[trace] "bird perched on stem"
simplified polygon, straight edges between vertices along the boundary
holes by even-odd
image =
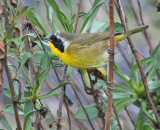
[[[76,68],[83,69],[91,69],[100,67],[106,65],[107,58],[109,57],[108,50],[110,44],[110,40],[109,33],[104,32],[96,33],[86,33],[80,34],[74,33],[76,34],[67,33],[59,32],[61,33],[56,33],[50,36],[49,38],[43,37],[43,39],[47,40],[53,53],[58,57],[66,64]],[[139,32],[141,32],[147,29],[148,27],[148,25],[144,25],[122,33],[116,33],[115,36],[115,46],[116,46],[118,42],[124,39],[129,36]]]

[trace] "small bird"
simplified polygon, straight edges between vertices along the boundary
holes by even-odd
[[[108,50],[110,44],[110,40],[109,33],[104,32],[96,33],[84,33],[80,34],[74,33],[66,33],[60,32],[52,35],[49,38],[43,37],[43,39],[47,40],[53,53],[58,57],[66,64],[76,68],[83,69],[91,69],[100,67],[106,65],[107,58],[109,57]],[[146,30],[148,27],[148,25],[144,25],[122,33],[116,33],[115,36],[115,44],[116,46],[118,42],[124,39],[130,35]]]

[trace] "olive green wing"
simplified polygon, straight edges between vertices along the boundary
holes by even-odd
[[[109,39],[109,34],[107,33],[85,33],[83,34],[79,34],[79,36],[72,41],[71,44],[79,44],[79,46],[83,47],[92,45],[93,44],[100,41],[104,40]]]
[[[73,34],[67,33],[61,33],[60,36],[65,39],[65,40],[69,42],[68,44],[70,45],[73,44],[77,44],[82,47],[89,46],[95,43],[96,42],[98,42],[104,40],[109,39],[109,33],[102,32],[100,33],[84,33],[80,34],[74,33]]]

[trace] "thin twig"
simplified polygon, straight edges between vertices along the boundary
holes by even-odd
[[[35,72],[34,67],[33,58],[28,58],[27,63],[28,63],[29,77],[32,87],[34,84],[34,77],[32,76],[36,75]],[[29,52],[31,55],[32,53],[29,41],[28,37],[27,36],[24,40],[24,43],[26,52]],[[25,35],[28,34],[28,31],[23,29],[22,31],[24,36]]]
[[[3,73],[3,69],[5,54],[5,45],[4,41],[0,40],[0,93],[1,93],[4,87]]]
[[[119,126],[120,130],[122,130],[122,126],[120,122],[116,108],[113,102],[112,106],[114,110],[115,115]]]
[[[136,128],[134,122],[131,117],[128,111],[126,106],[125,105],[125,109],[127,113],[127,114],[131,121],[133,125],[135,130],[136,130]]]
[[[44,4],[46,8],[47,14],[47,20],[50,26],[51,29],[52,27],[51,22],[49,18],[49,11],[48,6],[46,0],[44,0]]]
[[[61,120],[62,112],[62,107],[65,96],[65,87],[67,86],[65,86],[61,88],[61,95],[60,99],[59,106],[57,113],[58,117],[58,122],[62,121]],[[78,22],[80,10],[81,6],[82,0],[79,0],[79,3],[76,5],[78,5],[77,10],[75,22],[72,33],[75,33],[76,31]],[[68,66],[66,64],[64,67],[64,70],[62,82],[66,81],[65,80],[66,71]],[[57,125],[57,129],[60,130],[62,129],[62,127],[60,123]]]
[[[8,79],[9,85],[10,87],[12,100],[14,111],[15,116],[18,130],[22,130],[22,129],[19,117],[18,112],[17,102],[16,101],[15,96],[13,83],[13,79],[11,77],[9,69],[7,63],[7,51],[6,49],[6,53],[4,61],[5,68]]]
[[[77,79],[78,77],[77,78],[76,77],[73,78],[72,76],[70,76],[69,81],[70,81],[74,83],[74,86],[73,87],[75,86],[82,95],[85,100],[88,104],[91,104],[91,102],[88,97],[87,97],[86,94],[83,92],[84,89],[83,90],[81,85],[77,83]],[[76,79],[76,82],[75,79]],[[75,79],[74,78],[75,78]]]
[[[103,113],[102,108],[98,100],[99,95],[98,92],[98,91],[92,89],[93,91],[93,98],[96,105],[96,107],[98,111],[98,117],[101,118],[102,124],[102,129],[106,128],[105,127],[105,117],[104,119],[105,116],[104,111]]]
[[[124,52],[119,45],[118,43],[117,47],[119,50],[119,51],[126,62],[129,68],[131,68],[131,64],[124,53]]]
[[[68,119],[69,126],[69,130],[71,130],[71,121],[69,113],[69,107],[68,106],[66,97],[64,95],[64,102],[66,107]]]
[[[40,42],[44,52],[46,52],[46,50],[40,36],[38,32],[38,31],[33,24],[31,24],[34,31],[38,38]],[[53,65],[54,66],[52,62],[51,63],[52,67],[53,67],[54,71],[59,82],[60,82],[60,76],[59,76],[57,71],[55,67],[54,69]]]
[[[112,106],[114,110],[115,114],[115,116],[117,120],[120,130],[122,130],[122,126],[119,118],[118,115],[116,108],[113,102],[112,105]],[[109,95],[105,90],[104,93],[108,96]]]
[[[18,111],[17,102],[15,101],[16,99],[15,100],[15,95],[13,83],[13,80],[11,76],[9,68],[7,64],[7,45],[5,45],[5,50],[4,53],[5,51],[4,64],[5,68],[8,79],[9,84],[11,92],[12,101],[14,112],[17,125],[18,130],[22,130],[21,123],[19,118]],[[5,13],[4,11],[5,19],[5,27],[6,31],[8,31],[9,23],[8,19],[8,15],[7,8],[8,10],[7,0],[4,0],[5,11],[4,9]],[[4,43],[5,44],[5,40]]]
[[[59,122],[57,126],[57,130],[61,130],[62,128],[62,126],[60,122],[61,122],[62,114],[62,108],[64,101],[65,92],[65,88],[66,86],[62,87],[61,86],[61,90],[60,94],[61,94],[59,103],[59,107],[57,111],[58,121]],[[65,81],[65,77],[67,69],[67,65],[65,65],[64,68],[63,74],[63,78],[61,82],[64,82]]]
[[[138,16],[136,12],[136,10],[133,5],[132,0],[128,0],[127,2],[128,2],[131,8],[134,15],[136,19],[137,24],[140,25],[141,25],[141,23]]]
[[[80,10],[82,4],[82,0],[79,0],[78,4],[77,2],[77,11],[76,15],[75,22],[72,32],[72,33],[76,33],[76,31],[78,23],[79,18]]]
[[[75,95],[79,102],[84,112],[85,113],[89,123],[92,129],[93,130],[95,130],[93,126],[91,121],[87,112],[80,99],[74,87],[72,88],[75,94]]]
[[[110,52],[109,59],[109,72],[108,76],[109,74],[108,79],[108,94],[109,92],[107,104],[106,121],[106,130],[110,130],[111,119],[112,113],[113,94],[113,73],[114,57],[114,41],[115,43],[114,38],[114,0],[110,0],[109,3],[109,11],[110,27],[110,49],[112,52],[111,54]]]
[[[153,101],[152,100],[151,96],[149,92],[147,80],[146,76],[140,63],[140,59],[139,58],[136,50],[134,44],[130,38],[128,36],[127,40],[128,38],[128,42],[131,48],[133,54],[135,58],[141,74],[142,79],[146,93],[147,96],[150,104],[151,106],[157,121],[159,127],[160,129],[160,118],[157,111]],[[119,16],[124,27],[125,31],[128,30],[128,27],[126,23],[124,18],[125,18],[124,12],[122,7],[121,4],[120,0],[117,0],[117,2],[119,9],[117,9]]]
[[[149,54],[150,52],[150,55],[153,50],[153,44],[152,44],[150,39],[146,30],[144,31],[144,35],[148,44],[149,48]],[[140,13],[140,17],[141,19],[142,25],[145,25],[143,18],[142,12],[141,5],[139,0],[137,0],[138,5]]]
[[[136,12],[137,12],[133,5],[132,0],[128,0],[130,6],[136,19],[137,24],[139,25],[143,24],[141,25],[145,25],[143,18],[141,6],[139,0],[137,0],[138,6],[139,8],[141,23],[138,16]],[[153,51],[153,47],[150,39],[146,30],[143,32],[143,33],[147,42],[149,49],[149,53],[151,53]]]
[[[80,129],[80,125],[82,127],[83,126],[85,130],[88,130],[89,129],[87,125],[82,121],[78,119],[75,119],[74,117],[74,113],[70,108],[69,111],[71,114],[73,118],[76,122],[77,125]],[[53,86],[50,84],[48,80],[45,80],[46,85],[51,89],[53,89]],[[55,120],[52,114],[53,113],[51,113],[53,120]],[[60,99],[58,98],[60,97],[56,96],[57,99]],[[46,105],[48,106],[47,102]],[[57,86],[57,85],[56,84],[56,86]]]

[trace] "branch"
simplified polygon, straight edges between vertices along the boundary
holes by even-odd
[[[75,21],[75,22],[72,32],[72,33],[76,33],[76,31],[78,23],[79,18],[80,10],[82,4],[82,0],[79,0],[79,3],[77,3],[77,7],[78,5],[77,10]]]
[[[79,102],[84,112],[85,113],[90,125],[92,129],[93,130],[95,130],[93,126],[91,121],[87,112],[80,99],[78,96],[78,95],[74,87],[72,87],[73,91],[74,91],[75,95]]]
[[[113,102],[112,101],[112,106],[114,110],[115,114],[115,116],[117,120],[120,130],[122,130],[122,126],[120,122],[116,108]],[[106,95],[107,97],[109,95],[105,90],[104,92]]]
[[[107,104],[106,121],[106,130],[110,130],[111,119],[112,113],[113,94],[113,73],[114,57],[114,41],[115,43],[114,38],[114,0],[110,0],[109,3],[109,11],[110,27],[110,45],[109,52],[110,50],[109,57],[109,72],[108,76],[109,74],[108,79],[108,94],[109,92]]]
[[[58,122],[59,122],[57,126],[57,129],[60,130],[62,129],[62,127],[60,123],[62,114],[62,106],[64,101],[65,95],[65,87],[67,86],[65,86],[61,88],[61,95],[59,105],[59,107],[57,111],[58,118]],[[76,5],[78,5],[77,10],[75,22],[72,33],[75,33],[77,28],[79,16],[81,6],[82,0],[79,0],[79,3]],[[64,70],[62,82],[65,81],[65,77],[67,68],[69,66],[65,65],[64,68]]]
[[[130,38],[128,37],[127,39],[133,54],[136,60],[137,64],[139,68],[139,69],[142,79],[146,93],[147,96],[150,104],[154,113],[155,116],[158,123],[159,129],[160,127],[160,118],[157,111],[153,101],[152,100],[151,96],[149,92],[147,80],[146,76],[140,63],[140,60],[138,56],[137,50],[135,48],[134,44]],[[125,32],[127,29],[128,31],[128,27],[126,23],[125,18],[124,12],[120,2],[120,0],[117,0],[118,7],[117,10],[122,23],[124,27]]]
[[[136,128],[134,122],[131,117],[126,106],[125,105],[125,109],[128,115],[128,116],[132,123],[134,127],[134,130],[136,130]]]
[[[17,125],[18,130],[22,130],[22,129],[18,113],[17,101],[16,103],[15,99],[15,95],[14,91],[13,80],[10,74],[10,72],[9,68],[7,64],[7,45],[5,45],[5,50],[4,53],[5,51],[4,64],[5,68],[8,79],[9,85],[11,92],[12,101],[14,112]],[[9,25],[8,21],[9,23],[8,18],[8,14],[7,10],[8,8],[7,4],[7,0],[4,0],[5,12],[4,11],[5,19],[5,28],[7,32],[8,30]],[[4,43],[5,44],[5,40]]]
[[[3,65],[5,54],[5,43],[4,42],[0,40],[0,94],[2,91],[4,86],[3,85],[4,81],[3,83]]]
[[[136,19],[137,24],[139,25],[143,24],[141,25],[145,25],[143,18],[141,6],[139,0],[137,0],[138,5],[140,14],[140,20],[139,20],[138,16],[136,12],[136,10],[133,5],[132,0],[127,1],[129,2],[129,6],[130,5],[134,15]],[[143,33],[147,42],[149,50],[149,54],[150,53],[153,51],[153,47],[150,39],[146,30],[143,32]],[[140,21],[141,20],[141,23]]]

